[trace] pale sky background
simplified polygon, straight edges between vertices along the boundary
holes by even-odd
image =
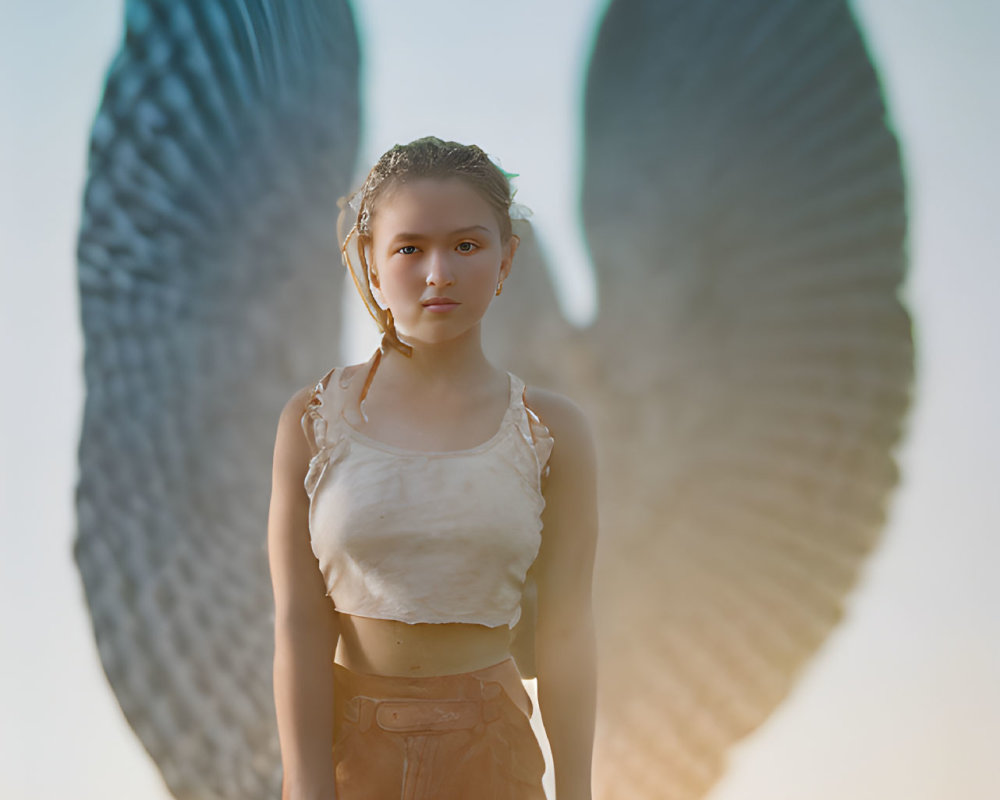
[[[784,706],[733,753],[729,772],[710,800],[994,800],[1000,796],[1000,537],[1000,440],[999,315],[1000,173],[995,149],[1000,141],[1000,3],[983,0],[857,0],[856,7],[884,82],[908,170],[912,262],[905,295],[915,318],[919,361],[910,437],[899,453],[902,477],[883,542],[849,603],[848,617],[821,650]],[[100,667],[79,577],[71,555],[76,456],[83,401],[82,351],[74,251],[89,132],[107,66],[121,36],[121,0],[3,2],[0,47],[0,338],[4,380],[0,404],[0,650],[0,798],[23,799],[167,798],[158,772],[126,724]],[[487,10],[486,4],[365,0],[357,5],[364,39],[381,44],[366,49],[366,162],[395,142],[441,130],[442,114],[450,117],[444,137],[477,142],[500,156],[506,169],[522,174],[519,198],[548,219],[547,247],[560,254],[565,312],[582,321],[591,306],[585,260],[563,207],[576,190],[570,170],[579,141],[571,113],[598,2],[512,0]],[[435,67],[430,52],[450,64],[473,64],[428,93],[425,82]],[[470,115],[468,91],[484,89],[502,99],[493,107],[476,99]],[[563,160],[551,158],[550,145],[565,149]],[[449,22],[438,14],[460,7]]]

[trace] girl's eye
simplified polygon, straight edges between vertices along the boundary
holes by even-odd
[[[458,244],[459,252],[468,253],[472,252],[479,247],[476,243],[469,241],[465,241]],[[415,253],[417,249],[415,245],[404,245],[397,249],[397,253],[408,255]]]

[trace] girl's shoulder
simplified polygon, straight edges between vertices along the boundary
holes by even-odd
[[[524,400],[540,416],[547,416],[554,420],[561,420],[586,418],[586,414],[578,403],[567,395],[550,389],[525,383]]]
[[[585,449],[593,446],[593,432],[591,424],[583,408],[574,400],[565,394],[541,387],[525,384],[524,403],[541,421],[549,430],[554,440],[562,443],[562,451]]]
[[[297,391],[290,402],[293,403],[299,400],[305,400],[307,404],[318,393],[323,393],[330,388],[332,377],[337,376],[341,388],[347,388],[351,383],[354,377],[359,374],[366,374],[373,364],[370,357],[367,361],[346,365],[338,365],[330,366],[324,373],[311,383]]]

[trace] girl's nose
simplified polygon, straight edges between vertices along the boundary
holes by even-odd
[[[454,277],[446,256],[433,250],[429,255],[427,260],[428,266],[426,281],[426,285],[449,285],[454,283]]]

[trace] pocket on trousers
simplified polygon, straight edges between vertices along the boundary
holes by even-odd
[[[545,759],[530,722],[512,700],[508,698],[503,716],[491,725],[490,739],[493,758],[504,775],[513,781],[540,788],[545,768]]]
[[[347,714],[347,707],[338,706],[335,712],[337,716],[335,720],[333,743],[332,749],[335,761],[339,761],[345,749],[361,732],[358,726],[357,714],[351,715]]]
[[[356,725],[352,723],[346,723],[335,733],[332,750],[335,760],[339,754],[343,752],[345,746],[348,742],[358,731]]]

